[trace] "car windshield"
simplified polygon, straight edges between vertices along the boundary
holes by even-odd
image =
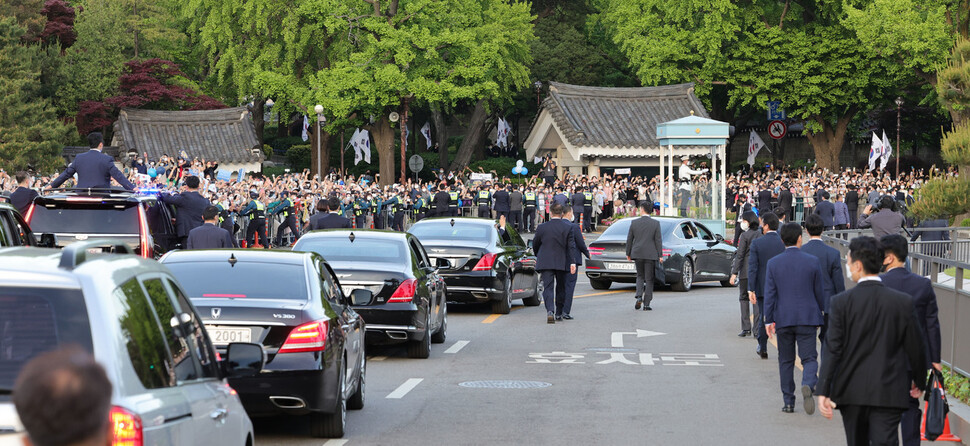
[[[403,240],[389,240],[367,239],[357,235],[352,243],[348,237],[342,235],[332,237],[305,239],[301,239],[293,249],[297,251],[314,252],[321,255],[329,262],[349,262],[353,261],[389,263],[405,263],[407,259],[405,255],[406,250]]]
[[[599,238],[600,240],[607,239],[621,239],[625,240],[629,231],[630,226],[634,218],[630,218],[617,221],[610,225]],[[658,219],[661,226],[661,233],[666,235],[674,225],[672,221]]]
[[[39,205],[35,207],[30,223],[31,229],[35,234],[50,233],[112,234],[139,234],[139,227],[137,207],[134,203],[124,204],[119,204],[120,208],[99,203],[95,204],[64,204],[58,203],[54,208]]]
[[[87,311],[82,293],[77,289],[65,289],[22,287],[9,287],[0,285],[0,395],[11,389],[23,366],[33,358],[43,353],[65,345],[76,345],[89,352],[93,352],[91,330]]]
[[[488,242],[491,234],[496,232],[492,226],[479,224],[464,224],[458,221],[452,226],[449,220],[437,221],[417,224],[411,227],[408,232],[420,239],[471,240],[475,241]]]
[[[166,264],[191,298],[246,298],[292,300],[307,300],[309,294],[307,290],[305,267],[301,264],[263,263],[238,261],[233,264],[227,261],[217,262],[175,262]]]

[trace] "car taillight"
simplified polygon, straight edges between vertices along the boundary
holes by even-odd
[[[31,204],[29,208],[25,217],[25,222],[29,225],[35,208],[35,204]]]
[[[665,258],[669,257],[672,253],[672,250],[668,249],[662,249],[662,257]]]
[[[279,353],[290,353],[305,352],[324,351],[325,347],[329,325],[329,321],[315,321],[294,328],[289,334]]]
[[[143,430],[141,418],[137,415],[121,407],[113,406],[109,413],[111,429],[111,446],[143,446]]]
[[[497,255],[496,253],[486,253],[477,263],[473,269],[473,271],[487,271],[492,269]]]
[[[387,301],[389,303],[406,303],[411,302],[416,292],[416,279],[407,279],[401,283],[395,291]]]
[[[139,236],[140,250],[139,254],[144,258],[152,258],[153,254],[153,250],[150,241],[149,230],[147,222],[147,216],[144,208],[140,206],[138,207],[139,227]]]
[[[605,250],[605,248],[599,247],[594,247],[590,246],[592,247],[588,247],[589,252],[591,256],[598,255],[603,255]]]

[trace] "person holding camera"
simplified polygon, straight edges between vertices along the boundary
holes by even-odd
[[[895,211],[895,201],[892,196],[884,195],[879,200],[876,207],[869,205],[865,208],[858,222],[858,228],[872,228],[873,235],[877,240],[887,235],[900,233],[905,223],[905,219],[902,215]]]

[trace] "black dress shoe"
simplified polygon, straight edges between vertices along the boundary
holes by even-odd
[[[568,320],[572,320],[574,319],[571,315],[567,314],[564,314],[562,317],[562,319]]]
[[[810,415],[814,414],[816,408],[812,390],[808,385],[803,385],[802,389],[804,409],[806,414]]]
[[[549,312],[547,316],[547,323],[550,324],[554,324],[556,319],[553,313],[551,312]]]
[[[766,351],[761,351],[759,346],[759,349],[756,350],[756,354],[762,359],[768,359],[768,356]]]
[[[785,413],[794,413],[794,409],[793,405],[786,405],[782,408],[782,412]]]
[[[745,337],[751,335],[751,331],[749,330],[742,330],[738,335],[738,337]]]
[[[636,310],[640,310],[643,303],[643,302],[642,298],[638,298],[636,299],[635,308]]]
[[[648,305],[644,305],[643,308],[644,311],[652,311],[652,308]]]
[[[557,321],[561,321],[563,320],[563,316],[555,316],[555,320]]]

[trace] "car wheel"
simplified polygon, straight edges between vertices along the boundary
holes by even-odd
[[[355,410],[361,410],[364,406],[366,375],[366,360],[364,355],[361,355],[360,372],[355,392],[352,394],[347,403],[348,409]]]
[[[504,295],[500,300],[492,301],[492,312],[498,314],[509,314],[511,309],[512,292],[510,272],[507,274],[504,286]]]
[[[442,306],[442,319],[441,324],[439,330],[432,335],[431,339],[432,343],[440,344],[446,342],[447,330],[447,303]]]
[[[598,290],[605,290],[609,289],[612,283],[612,280],[593,279],[589,279],[592,288]]]
[[[686,292],[690,290],[692,286],[693,276],[694,275],[692,263],[689,259],[685,259],[682,268],[680,281],[676,283],[672,284],[672,289],[676,291]]]
[[[336,406],[333,413],[315,413],[311,415],[311,432],[314,437],[323,438],[340,438],[344,436],[346,421],[347,402],[344,396],[346,388],[346,364],[340,365],[340,372],[338,380],[338,389]]]
[[[534,286],[530,297],[522,299],[524,306],[536,306],[540,305],[541,296],[540,285],[540,279],[537,273],[536,278]]]
[[[429,357],[430,355],[432,336],[430,329],[431,326],[430,321],[430,313],[426,324],[423,338],[419,340],[410,341],[407,346],[408,354],[409,358],[425,359]]]

